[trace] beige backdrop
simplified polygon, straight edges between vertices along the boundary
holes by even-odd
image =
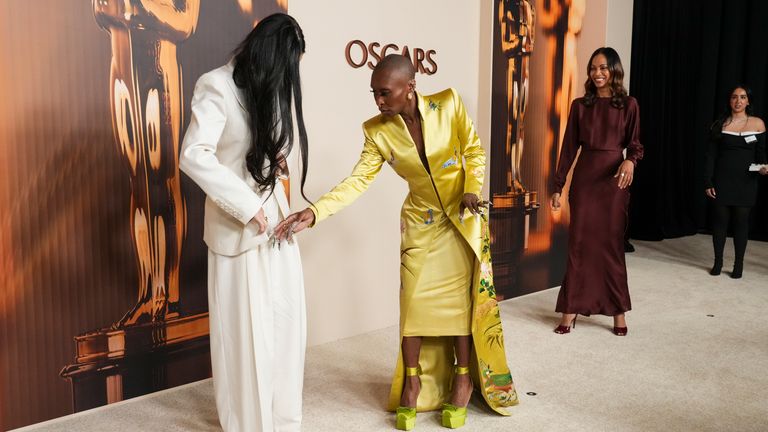
[[[369,90],[370,68],[351,68],[345,60],[345,46],[352,40],[437,50],[438,73],[430,76],[417,75],[417,89],[426,94],[451,86],[459,90],[475,122],[484,145],[490,141],[490,77],[493,6],[491,1],[442,0],[371,2],[347,0],[291,0],[289,11],[302,24],[307,40],[307,52],[302,62],[305,113],[310,142],[310,167],[306,192],[311,199],[316,199],[349,174],[362,148],[361,122],[378,113]],[[300,236],[307,291],[310,346],[398,324],[399,210],[407,191],[406,183],[385,167],[369,191],[350,207]],[[608,31],[606,25],[610,12],[614,38],[621,33],[619,29],[631,29],[632,0],[613,0],[623,4],[608,7],[608,0],[587,0],[587,9],[577,55],[579,63],[576,94],[581,96],[586,62],[593,49],[606,44]],[[293,181],[292,206],[296,210],[306,207]],[[629,54],[620,51],[628,69]],[[542,208],[542,219],[549,219],[547,208]],[[536,116],[536,109],[531,106],[531,118]],[[537,98],[536,90],[532,89],[531,99]]]
[[[378,113],[370,92],[370,68],[353,69],[345,60],[345,47],[350,40],[396,44],[436,51],[437,74],[417,76],[417,91],[429,94],[450,86],[458,89],[472,117],[476,119],[478,110],[481,19],[479,2],[432,0],[427,1],[393,0],[385,2],[291,0],[289,11],[303,27],[307,41],[307,51],[302,62],[304,106],[310,143],[310,169],[306,191],[310,198],[316,199],[349,174],[362,149],[362,122]],[[300,240],[306,280],[310,344],[316,344],[374,330],[395,324],[398,316],[399,256],[399,211],[407,190],[406,183],[385,167],[369,191],[350,207],[303,234]],[[299,200],[295,180],[292,206],[297,210],[307,205]]]

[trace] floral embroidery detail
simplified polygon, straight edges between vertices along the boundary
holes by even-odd
[[[481,277],[485,279],[488,279],[493,277],[493,273],[492,266],[487,262],[482,262],[480,265]]]
[[[454,156],[452,157],[442,164],[442,168],[445,168],[459,164],[458,163],[459,157],[459,153],[455,146],[454,149]]]
[[[496,307],[498,303],[496,299],[491,299],[478,306],[476,313],[477,315],[477,319],[482,319],[492,311],[497,311],[494,313],[498,314]]]
[[[427,211],[427,216],[428,217],[424,218],[424,223],[427,225],[429,225],[433,223],[434,221],[434,216],[432,208]]]
[[[475,274],[473,300],[475,302],[473,320],[477,327],[473,332],[480,376],[480,382],[483,394],[491,408],[501,413],[507,412],[502,408],[519,404],[512,377],[506,364],[506,358],[504,354],[504,339],[499,309],[493,279],[493,272],[490,248],[490,234],[487,215],[480,214],[481,248]]]
[[[433,101],[430,98],[428,105],[428,106],[432,111],[436,111],[441,109],[441,106],[439,102],[437,103]]]
[[[401,234],[405,234],[404,233],[406,229],[406,223],[405,219],[401,218],[400,221],[400,230]]]
[[[487,293],[489,297],[495,298],[495,286],[487,279],[483,278],[480,282],[481,288],[480,286],[479,292],[481,293],[485,292]]]
[[[498,322],[487,328],[484,332],[486,338],[485,343],[491,348],[495,345],[502,350],[504,349],[503,342],[503,333],[500,319]],[[496,315],[498,315],[498,311],[497,309]]]
[[[491,253],[490,238],[488,234],[488,226],[487,219],[485,214],[481,214],[483,221],[481,224],[481,230],[482,246],[480,268],[481,268],[479,293],[487,293],[488,296],[495,300],[496,296],[495,291],[495,287],[493,283],[493,279]]]
[[[483,382],[483,386],[490,401],[498,403],[501,406],[511,406],[517,404],[517,395],[515,391],[512,379],[511,374],[507,373],[503,374],[495,374],[487,363],[480,361],[481,373],[481,378]]]

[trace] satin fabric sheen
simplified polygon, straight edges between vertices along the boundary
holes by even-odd
[[[556,311],[562,313],[616,315],[631,310],[631,303],[627,281],[624,246],[624,236],[627,226],[629,189],[620,189],[615,174],[625,158],[622,152],[626,148],[626,158],[636,163],[643,157],[643,147],[639,141],[640,124],[638,104],[634,98],[627,97],[625,106],[619,109],[612,106],[610,98],[598,98],[592,107],[585,106],[579,98],[572,103],[555,178],[555,192],[561,192],[570,168],[576,158],[577,152],[581,150],[573,172],[569,193],[571,217],[569,231],[567,270],[557,300]]]
[[[504,408],[519,403],[506,361],[500,318],[493,288],[487,222],[484,218],[468,216],[461,218],[458,210],[464,193],[480,194],[484,178],[485,155],[473,125],[457,92],[452,88],[426,97],[417,93],[418,108],[422,118],[422,130],[431,176],[424,167],[403,119],[399,115],[389,118],[379,115],[365,122],[363,126],[365,140],[360,158],[351,175],[317,201],[312,208],[318,223],[350,204],[368,188],[385,162],[410,186],[401,211],[401,334],[437,335],[424,338],[419,361],[423,371],[421,392],[416,406],[419,411],[439,409],[448,396],[454,366],[453,337],[444,335],[460,331],[465,315],[459,302],[420,302],[424,292],[438,287],[439,295],[456,292],[456,280],[463,281],[469,291],[466,297],[470,302],[469,330],[473,337],[474,347],[471,371],[473,381],[490,407],[500,414],[509,415]],[[394,410],[398,406],[404,378],[404,368],[400,352],[389,398],[389,409]],[[448,324],[413,322],[414,317],[431,312],[434,307],[449,308],[446,313],[453,316]],[[456,267],[465,269],[463,277],[454,274]],[[463,251],[466,247],[470,252],[469,257]]]

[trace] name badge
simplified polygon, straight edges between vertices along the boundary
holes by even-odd
[[[753,135],[748,135],[750,136],[745,136],[744,138],[747,143],[751,143],[757,141],[757,138]]]

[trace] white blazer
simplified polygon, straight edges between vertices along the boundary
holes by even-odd
[[[268,242],[268,233],[258,234],[258,225],[248,223],[263,206],[270,192],[261,193],[246,166],[245,158],[251,144],[251,136],[244,96],[233,81],[234,66],[231,62],[201,76],[196,84],[191,105],[191,120],[183,141],[180,159],[180,167],[206,194],[204,226],[204,240],[210,250],[221,255],[234,256]],[[290,214],[288,203],[282,182],[278,181],[273,192],[283,218]]]

